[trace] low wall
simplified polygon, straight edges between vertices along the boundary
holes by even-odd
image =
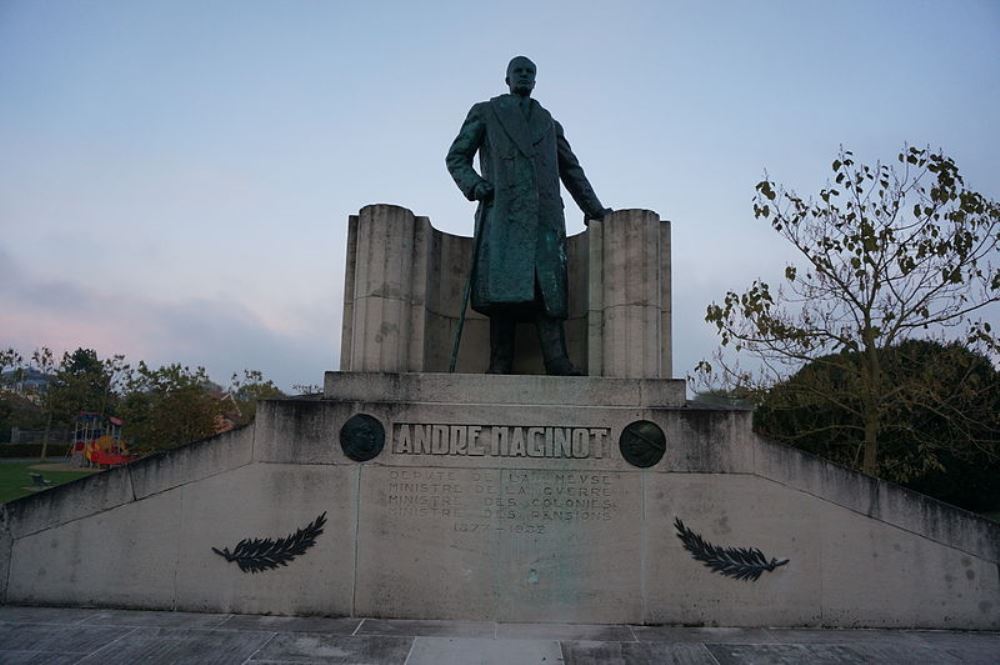
[[[5,505],[0,532],[0,579],[7,602],[251,613],[603,623],[1000,629],[1000,526],[891,484],[874,480],[752,435],[749,412],[698,408],[686,403],[681,381],[511,376],[328,373],[324,398],[263,402],[254,425]],[[271,547],[239,549],[241,540],[272,538]],[[293,556],[271,570],[266,564],[277,550]],[[697,557],[715,562],[725,575],[706,567]],[[747,548],[743,560],[727,548]],[[289,536],[283,550],[272,541]]]

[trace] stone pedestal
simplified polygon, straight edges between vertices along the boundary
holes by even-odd
[[[620,378],[328,372],[322,398],[262,401],[254,425],[29,497],[0,507],[0,596],[13,603],[102,606],[244,613],[542,622],[773,626],[1000,628],[1000,526],[965,512],[758,438],[751,432],[751,412],[697,408],[685,402],[683,381]],[[322,517],[322,529],[312,544],[282,564],[252,572],[223,556],[244,544],[296,534]],[[731,557],[732,547],[761,552],[757,575],[746,580],[712,570],[688,546],[696,534],[708,559]]]
[[[473,238],[450,235],[433,228],[429,220],[401,207],[381,204],[364,207],[349,223],[340,366],[342,371],[445,372],[447,368],[466,284],[472,264]],[[570,359],[589,375],[628,378],[671,378],[671,318],[670,223],[645,210],[619,210],[602,221],[591,221],[587,230],[567,239],[569,317],[565,326]],[[456,371],[482,374],[488,365],[489,321],[468,307]],[[541,354],[533,326],[523,324],[518,327],[514,371],[519,374],[544,374]]]

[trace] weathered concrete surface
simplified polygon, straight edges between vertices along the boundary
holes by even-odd
[[[7,602],[25,602],[35,604],[101,605],[146,608],[173,608],[177,550],[182,538],[180,519],[181,495],[176,491],[119,506],[94,515],[70,521],[15,539],[12,551]]]
[[[425,297],[426,285],[428,222],[404,208],[390,205],[371,205],[362,209],[357,217],[350,220],[347,281],[354,288],[352,293],[345,293],[344,334],[342,338],[342,362],[349,363],[344,368],[356,371],[418,371],[423,367]]]
[[[340,428],[357,410],[356,404],[299,400],[284,402],[267,401],[259,403],[256,415],[255,430],[254,461],[272,463],[311,464],[335,464],[356,465],[343,454],[338,438]]]
[[[455,404],[464,404],[611,407],[633,406],[680,407],[686,404],[685,382],[681,380],[663,380],[581,377],[568,381],[563,377],[542,376],[428,373],[326,372],[324,384],[324,397],[328,400],[374,402],[380,401]]]
[[[104,473],[95,474],[87,479],[87,492],[80,492],[80,485],[61,485],[19,500],[5,504],[3,508],[7,513],[7,524],[12,536],[16,539],[78,519],[97,514],[134,500],[131,478],[127,467],[121,467]]]
[[[8,583],[13,542],[13,538],[9,523],[9,516],[7,511],[0,508],[0,604],[6,602],[7,589]]]
[[[646,210],[629,209],[617,211],[600,221],[591,221],[588,226],[589,244],[588,280],[589,284],[588,319],[588,374],[596,376],[672,378],[671,323],[671,272],[670,223],[659,219],[656,213]]]
[[[765,663],[852,665],[875,663],[882,665],[994,665],[1000,658],[1000,633],[935,631],[722,629],[665,627],[405,621],[363,619],[254,617],[240,615],[88,610],[52,608],[0,607],[0,662],[41,664],[164,665],[184,662],[235,665],[275,663],[341,663],[379,665],[465,665],[469,663],[594,665],[599,664],[638,665],[673,663],[680,665],[754,665]]]
[[[135,498],[141,499],[163,491],[228,471],[250,463],[252,456],[254,427],[244,427],[239,429],[224,433],[205,441],[200,441],[163,454],[148,457],[126,467],[131,480]]]
[[[766,479],[744,475],[732,476],[721,482],[712,474],[661,474],[646,484],[647,528],[651,542],[646,559],[647,622],[756,626],[764,625],[909,626],[918,625],[963,628],[995,625],[996,563],[933,542],[895,526],[869,518]],[[671,526],[675,516],[715,544],[752,544],[771,556],[791,559],[789,564],[753,583],[733,584],[731,579],[709,573],[684,551]]]
[[[917,493],[905,490],[896,485],[854,472],[834,464],[826,463],[802,451],[754,437],[754,473],[818,497],[856,513],[891,524],[901,529],[992,561],[1000,561],[1000,531],[994,523],[980,516]]]
[[[658,474],[646,483],[647,532],[649,541],[645,563],[647,622],[657,624],[680,623],[731,626],[821,625],[823,604],[820,548],[812,546],[821,542],[820,526],[814,519],[814,506],[798,493],[749,475],[725,476],[721,482],[716,474]],[[715,545],[759,547],[768,557],[793,559],[789,564],[750,583],[712,573],[683,549],[672,522],[677,518]]]
[[[184,487],[182,498],[183,535],[177,546],[175,608],[196,611],[228,611],[252,614],[319,615],[351,615],[355,554],[357,467],[333,466],[257,464]],[[232,549],[241,539],[249,537],[283,537],[310,523],[325,511],[327,523],[313,548],[287,565],[265,573],[247,574],[210,551],[212,547]]]
[[[0,556],[7,550],[7,602],[30,604],[73,604],[291,615],[330,615],[527,622],[875,627],[1000,628],[1000,526],[954,508],[754,437],[749,412],[696,408],[680,402],[677,382],[591,377],[505,376],[330,373],[324,398],[268,401],[259,406],[255,426],[106,474],[102,474],[12,503],[0,521]],[[247,574],[212,551],[250,538],[280,538],[299,530],[324,512],[328,521],[315,546],[276,570]],[[716,547],[759,548],[767,558],[790,561],[747,582],[719,575],[696,561],[677,538],[676,519]],[[360,464],[345,456],[339,436],[345,421],[360,412],[375,418],[385,433],[384,449],[376,458]],[[653,422],[667,441],[661,461],[644,470],[627,463],[619,444],[623,431],[636,420]]]
[[[444,639],[438,638],[416,638],[407,663],[414,665],[439,665],[445,663],[475,663],[485,665],[506,665],[510,663],[521,663],[527,665],[546,665],[559,662],[562,658],[560,643],[553,641],[508,639],[502,641],[493,639],[467,638]]]
[[[618,473],[588,474],[606,496],[602,503],[615,504],[597,519],[561,522],[552,519],[544,505],[558,500],[545,491],[562,484],[567,473],[549,470],[398,469],[391,467],[366,468],[362,486],[356,614],[413,618],[434,617],[511,621],[558,620],[585,622],[642,621],[640,567],[607,565],[611,560],[639,561],[641,547],[639,522],[641,494],[638,475]],[[426,509],[418,505],[424,497],[435,497]],[[437,493],[419,491],[437,485],[443,489]]]
[[[930,626],[949,628],[986,627],[994,628],[1000,626],[998,579],[999,568],[996,562],[930,541],[925,537],[852,512],[820,504],[816,516],[822,527],[822,552],[823,622],[829,625]],[[908,608],[905,614],[895,610],[896,606]],[[845,579],[854,580],[850,585],[841,582]]]
[[[249,464],[252,456],[254,427],[244,427],[203,441],[199,441],[169,452],[145,458],[133,464],[95,475],[88,481],[85,492],[80,491],[80,484],[61,485],[21,501],[14,501],[3,506],[7,528],[0,530],[0,550],[4,546],[2,533],[9,532],[10,536],[17,538],[106,511],[133,501]]]
[[[231,472],[222,473],[16,539],[12,545],[7,601],[39,604],[62,604],[294,614],[351,614],[352,606],[357,469],[349,467],[262,464],[242,466]],[[212,552],[212,548],[233,548],[246,537],[283,537],[307,524],[326,511],[327,525],[308,556],[263,575],[248,575]]]
[[[446,372],[474,252],[473,238],[450,235],[433,228],[429,220],[397,205],[368,205],[349,218],[340,370],[358,372]],[[568,316],[565,326],[568,352],[572,362],[596,377],[671,378],[671,315],[670,224],[647,210],[620,210],[599,222],[592,221],[587,231],[567,238]],[[488,365],[489,330],[488,320],[468,307],[457,366],[459,372],[483,373]],[[519,374],[545,374],[534,325],[520,324],[517,329],[514,371]]]

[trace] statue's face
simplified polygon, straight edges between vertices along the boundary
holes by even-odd
[[[508,66],[507,71],[506,81],[512,94],[523,96],[529,96],[535,85],[536,68],[533,62],[527,58],[522,56],[518,56],[511,60]]]

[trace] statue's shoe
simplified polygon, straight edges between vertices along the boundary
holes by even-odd
[[[583,376],[583,372],[578,369],[565,355],[552,361],[546,363],[546,370],[548,375],[559,376]]]

